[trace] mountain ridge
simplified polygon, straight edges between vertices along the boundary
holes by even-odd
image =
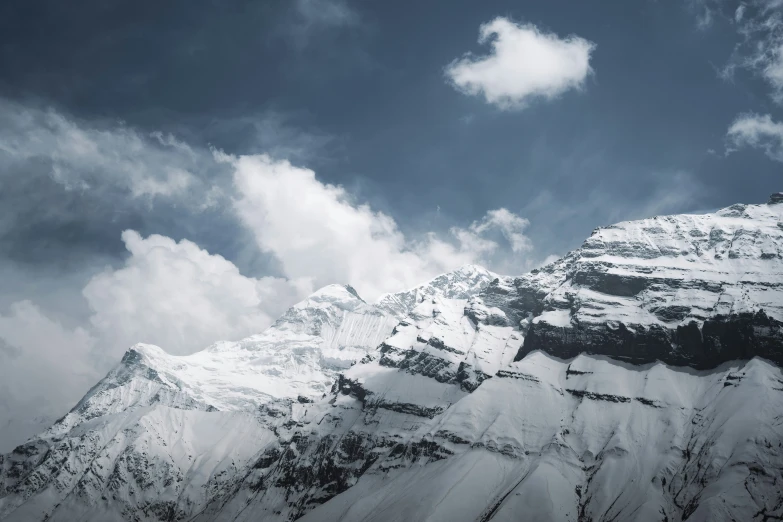
[[[783,206],[773,197],[767,205],[734,205],[710,214],[662,216],[599,228],[578,248],[557,261],[518,277],[501,276],[471,265],[437,277],[425,285],[365,303],[350,286],[330,284],[291,308],[267,331],[240,341],[218,343],[191,356],[175,357],[154,346],[137,345],[64,419],[0,459],[0,520],[361,520],[511,520],[523,513],[542,520],[746,520],[783,517],[782,473],[783,363]]]

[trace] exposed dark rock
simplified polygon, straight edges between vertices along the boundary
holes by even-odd
[[[581,398],[619,403],[626,403],[631,402],[631,398],[617,395],[596,393],[583,390],[566,389],[567,392],[576,397]]]
[[[769,317],[762,311],[755,313],[745,313],[709,318],[700,326],[694,322],[672,328],[665,328],[658,325],[645,326],[634,325],[630,328],[621,322],[616,328],[606,324],[577,324],[567,328],[557,327],[541,322],[531,325],[524,342],[514,360],[520,360],[533,350],[541,350],[561,358],[573,358],[581,353],[605,355],[636,364],[641,364],[659,361],[674,365],[683,365],[701,369],[710,369],[728,361],[759,356],[773,361],[779,364],[783,363],[783,323]]]
[[[570,363],[566,370],[566,378],[568,379],[570,376],[575,375],[583,375],[592,374],[593,372],[574,370],[571,369]]]
[[[524,373],[505,370],[501,370],[497,372],[496,377],[501,378],[510,378],[530,381],[532,382],[539,383],[540,381],[539,379],[533,376]]]
[[[379,400],[377,401],[368,401],[367,406],[384,409],[401,413],[409,414],[430,419],[443,412],[443,408],[439,407],[433,407],[429,408],[409,403],[391,402],[383,400]]]

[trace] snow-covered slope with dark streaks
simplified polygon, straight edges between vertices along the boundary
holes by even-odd
[[[656,217],[597,229],[580,248],[549,265],[519,277],[499,277],[473,265],[442,276],[417,289],[385,296],[373,305],[363,302],[351,287],[329,286],[292,308],[267,331],[236,343],[219,343],[190,357],[172,357],[156,346],[139,345],[65,417],[37,437],[0,459],[0,518],[11,520],[348,520],[400,521],[603,520],[776,520],[783,517],[783,259],[783,203],[736,205],[711,214]]]
[[[72,410],[44,432],[0,459],[0,518],[12,520],[137,519],[181,519],[193,516],[227,484],[241,479],[253,459],[287,427],[294,425],[304,406],[327,395],[339,373],[373,350],[388,336],[399,320],[388,309],[365,303],[350,286],[329,285],[294,306],[263,333],[235,342],[221,342],[189,356],[172,356],[157,346],[138,344],[129,349],[118,366],[90,390]],[[409,295],[475,295],[497,276],[479,267],[467,266],[404,294]],[[443,284],[443,278],[459,281],[459,289]]]

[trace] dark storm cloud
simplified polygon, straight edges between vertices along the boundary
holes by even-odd
[[[223,317],[214,328],[223,335],[242,335],[271,316],[307,286],[297,280],[321,270],[320,279],[347,277],[368,267],[378,283],[387,283],[385,259],[409,263],[418,275],[456,259],[473,260],[497,253],[504,270],[520,271],[551,255],[576,247],[595,227],[626,219],[766,200],[769,192],[781,190],[777,133],[783,114],[775,101],[777,21],[776,0],[732,4],[719,0],[576,2],[362,2],[347,0],[174,0],[169,2],[9,0],[0,3],[0,325],[2,365],[20,388],[38,390],[36,400],[0,403],[0,417],[43,408],[52,397],[77,397],[133,341],[149,332],[185,351],[215,339],[201,334],[176,342],[205,318]],[[522,112],[504,112],[478,96],[466,96],[444,81],[444,67],[476,46],[478,28],[502,15],[535,33],[588,43],[590,75],[564,76],[580,89],[544,102],[533,95]],[[293,179],[322,205],[300,208],[295,197],[276,207],[264,188],[276,183],[285,196]],[[245,173],[254,197],[236,193],[232,173],[239,154],[262,154]],[[286,239],[297,233],[324,234],[327,250],[298,250]],[[354,227],[334,241],[325,226],[335,211]],[[502,238],[514,240],[517,258],[496,250]],[[72,368],[46,380],[64,357],[72,357]],[[203,306],[178,311],[177,297]],[[504,85],[500,93],[520,93],[519,85]],[[236,201],[244,202],[242,218],[237,216]],[[0,386],[0,399],[15,395]],[[216,162],[215,149],[227,153]],[[274,219],[262,219],[274,207]],[[293,233],[285,226],[303,224]]]
[[[225,169],[213,161],[209,151],[194,149],[170,136],[157,133],[145,134],[121,124],[90,123],[81,122],[52,109],[25,105],[0,99],[0,209],[0,256],[19,262],[64,266],[82,263],[94,256],[118,256],[124,251],[118,233],[128,228],[147,230],[165,229],[176,235],[199,237],[209,243],[209,235],[232,225],[232,220],[219,207],[230,180]]]

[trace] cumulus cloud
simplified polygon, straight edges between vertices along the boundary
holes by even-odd
[[[90,256],[75,280],[66,273],[48,275],[58,288],[37,287],[28,297],[17,288],[0,302],[0,436],[7,445],[16,444],[67,411],[135,342],[150,342],[174,354],[189,354],[220,340],[237,339],[262,331],[287,308],[317,288],[330,283],[351,283],[366,300],[422,283],[429,278],[467,263],[481,263],[491,269],[520,271],[529,266],[530,243],[524,233],[528,222],[506,209],[494,210],[472,223],[442,231],[404,233],[392,217],[357,201],[345,188],[320,181],[313,171],[266,155],[233,156],[192,146],[164,132],[144,133],[129,127],[78,121],[51,110],[18,105],[0,100],[0,114],[9,125],[0,128],[0,248],[2,266],[18,266],[5,257],[15,244],[27,244],[35,238],[36,215],[16,217],[19,209],[31,206],[51,217],[52,237],[62,238],[63,246],[55,252],[66,256],[84,231],[99,229],[98,245],[122,241],[126,252]],[[195,230],[212,227],[225,237],[218,244],[248,237],[253,247],[225,257],[186,234],[164,229],[171,237],[151,233],[149,223],[143,234],[128,226],[116,228],[117,213],[169,215],[174,207],[191,209],[181,215]],[[73,226],[70,212],[83,200],[120,209],[100,215],[88,212]],[[28,172],[31,164],[44,168],[29,182],[16,187],[13,173]],[[53,186],[51,196],[32,206],[30,196],[39,194],[42,178]],[[243,262],[236,258],[247,254],[264,258],[264,263]],[[62,234],[63,222],[75,228],[76,235]],[[67,199],[67,194],[87,194],[90,199]],[[207,220],[202,207],[213,208]]]
[[[783,162],[783,123],[773,121],[770,115],[746,114],[739,116],[731,125],[727,131],[728,153],[744,147],[750,147],[760,149],[771,159]]]
[[[252,278],[242,275],[235,265],[221,256],[209,253],[188,240],[175,241],[165,236],[153,235],[146,238],[129,229],[121,235],[130,255],[124,266],[115,270],[110,269],[94,276],[84,288],[83,294],[94,313],[90,320],[93,330],[103,338],[110,339],[122,349],[136,342],[145,342],[158,345],[175,354],[191,353],[219,340],[241,338],[264,330],[289,306],[314,290],[304,281],[294,281],[273,277]]]
[[[445,237],[432,232],[417,239],[406,238],[392,218],[354,201],[342,187],[321,183],[312,171],[263,156],[232,157],[218,154],[234,166],[237,195],[234,208],[253,231],[260,247],[279,258],[285,277],[247,277],[231,261],[203,249],[191,241],[156,235],[145,237],[130,229],[121,235],[129,256],[121,267],[105,269],[91,277],[81,292],[92,314],[82,326],[66,328],[28,300],[14,303],[7,314],[0,317],[0,434],[8,449],[67,411],[89,387],[120,359],[121,354],[136,341],[156,344],[173,354],[189,354],[222,339],[237,339],[265,330],[284,310],[322,285],[335,282],[352,283],[369,301],[388,291],[399,291],[466,263],[485,263],[494,259],[507,262],[506,249],[515,256],[531,249],[524,231],[528,222],[504,208],[494,210],[466,227],[453,227]],[[509,247],[504,249],[493,233],[508,241]]]
[[[129,229],[121,236],[130,255],[122,267],[115,269],[108,268],[92,277],[81,292],[92,314],[81,326],[67,327],[29,300],[14,302],[0,319],[0,452],[7,451],[69,410],[90,387],[118,362],[125,350],[134,343],[145,342],[159,345],[172,354],[188,354],[202,349],[219,340],[236,340],[264,330],[289,306],[313,291],[308,282],[272,277],[253,278],[242,275],[235,265],[221,256],[209,253],[188,240],[177,241],[161,235],[144,237]]]
[[[490,212],[484,219],[465,228],[453,227],[449,237],[441,237],[434,233],[426,234],[421,238],[407,238],[391,217],[355,201],[344,188],[320,182],[312,170],[295,166],[287,161],[275,160],[265,155],[242,156],[236,157],[219,153],[219,159],[233,165],[237,197],[234,202],[236,211],[247,227],[253,231],[259,248],[277,257],[286,276],[293,279],[310,279],[315,287],[337,282],[352,284],[365,299],[371,300],[382,294],[410,287],[438,274],[467,263],[482,262],[499,249],[499,243],[485,236],[493,230],[499,230],[511,245],[513,252],[520,253],[529,248],[529,243],[522,232],[527,222],[505,209]]]
[[[445,75],[455,88],[468,95],[483,95],[486,101],[503,109],[522,109],[535,98],[554,99],[569,90],[581,88],[591,71],[590,60],[595,44],[583,38],[574,35],[562,38],[553,33],[544,32],[532,24],[518,24],[504,17],[499,17],[480,26],[479,44],[491,44],[491,52],[484,56],[467,55],[454,61],[446,67]]]

